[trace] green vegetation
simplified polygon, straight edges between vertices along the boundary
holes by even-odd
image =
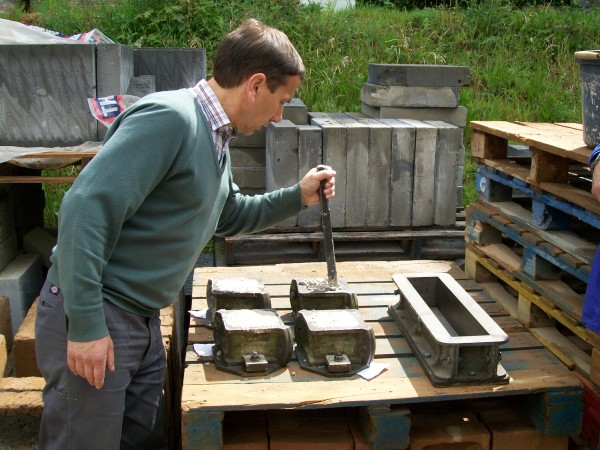
[[[337,11],[299,4],[296,0],[240,0],[229,2],[214,0],[195,1],[135,0],[106,3],[83,2],[86,6],[74,8],[72,0],[40,0],[33,3],[33,13],[14,11],[1,16],[13,20],[28,22],[67,34],[71,34],[96,28],[115,41],[137,46],[174,47],[206,47],[209,66],[216,46],[221,37],[247,17],[256,17],[285,31],[295,44],[305,61],[307,76],[298,94],[311,111],[360,111],[360,89],[366,78],[369,63],[444,64],[466,66],[471,68],[471,86],[461,88],[461,104],[468,109],[467,120],[499,120],[545,122],[581,122],[581,102],[579,68],[573,57],[574,51],[598,48],[600,41],[600,10],[558,5],[519,7],[507,0],[439,2],[452,5],[404,11],[394,6],[397,2],[376,2],[384,6],[360,5],[351,10]],[[467,153],[465,193],[467,203],[475,199],[473,186],[474,168]],[[470,134],[468,124],[465,133],[465,145],[468,150]]]

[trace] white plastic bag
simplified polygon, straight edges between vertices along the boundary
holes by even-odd
[[[89,43],[93,44],[108,43],[114,42],[103,34],[103,33],[96,29],[84,33],[80,33],[72,36],[66,36],[54,31],[42,28],[4,19],[0,19],[0,45],[13,44],[66,44]]]

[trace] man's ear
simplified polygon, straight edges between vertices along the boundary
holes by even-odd
[[[254,102],[258,93],[259,89],[266,89],[266,75],[262,73],[256,73],[247,79],[246,86],[246,93],[248,100]]]

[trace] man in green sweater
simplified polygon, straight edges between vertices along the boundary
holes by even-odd
[[[169,305],[180,291],[206,243],[214,235],[227,236],[258,231],[274,225],[311,204],[318,203],[320,181],[325,180],[325,195],[333,199],[335,170],[311,171],[295,186],[258,196],[242,196],[232,180],[228,144],[239,133],[247,135],[282,118],[283,105],[291,100],[304,75],[303,62],[286,35],[255,20],[248,20],[219,43],[211,80],[201,80],[194,88],[151,94],[120,114],[108,131],[103,148],[84,169],[65,196],[60,210],[58,239],[48,276],[40,295],[36,325],[36,351],[40,368],[46,380],[40,439],[41,449],[142,449],[165,448],[159,409],[165,374],[165,358],[160,329],[159,310]]]

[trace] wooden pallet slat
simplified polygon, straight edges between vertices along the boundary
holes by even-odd
[[[486,200],[493,201],[498,199],[490,198],[493,193],[498,192],[499,186],[492,186],[495,182],[508,188],[502,191],[510,196],[513,189],[530,198],[577,218],[595,227],[600,229],[600,206],[595,198],[590,192],[571,186],[558,183],[542,183],[537,188],[519,178],[515,172],[497,164],[485,165],[478,165],[475,185],[478,191]],[[502,200],[511,200],[506,197]]]
[[[498,137],[504,139],[521,143],[538,148],[541,150],[586,164],[592,150],[584,144],[581,132],[577,129],[554,124],[536,124],[524,122],[484,121],[471,121],[469,125],[472,129],[484,134]]]
[[[534,233],[532,228],[527,229],[515,224],[499,221],[493,211],[484,204],[471,204],[468,208],[467,230],[466,234],[468,242],[473,242],[483,245],[478,241],[481,227],[478,223],[483,222],[491,225],[493,229],[488,229],[488,235],[492,233],[494,228],[498,236],[495,241],[499,242],[503,239],[509,239],[523,248],[522,263],[522,269],[516,269],[528,278],[537,279],[551,279],[558,278],[558,274],[554,276],[553,271],[560,270],[570,274],[586,283],[591,269],[590,266],[573,257],[563,256],[565,252],[543,238],[543,236],[549,236],[550,232],[542,233]],[[504,254],[508,249],[498,244],[497,247],[504,249]]]
[[[405,230],[392,230],[385,228],[375,231],[354,230],[350,231],[333,230],[333,238],[335,243],[336,257],[337,261],[368,260],[380,259],[385,260],[399,260],[429,258],[456,259],[462,256],[464,249],[464,223],[456,223],[454,227],[427,227]],[[249,265],[319,261],[324,260],[323,247],[323,234],[320,230],[308,232],[267,232],[244,236],[221,238],[215,238],[214,252],[215,262],[217,266]]]

